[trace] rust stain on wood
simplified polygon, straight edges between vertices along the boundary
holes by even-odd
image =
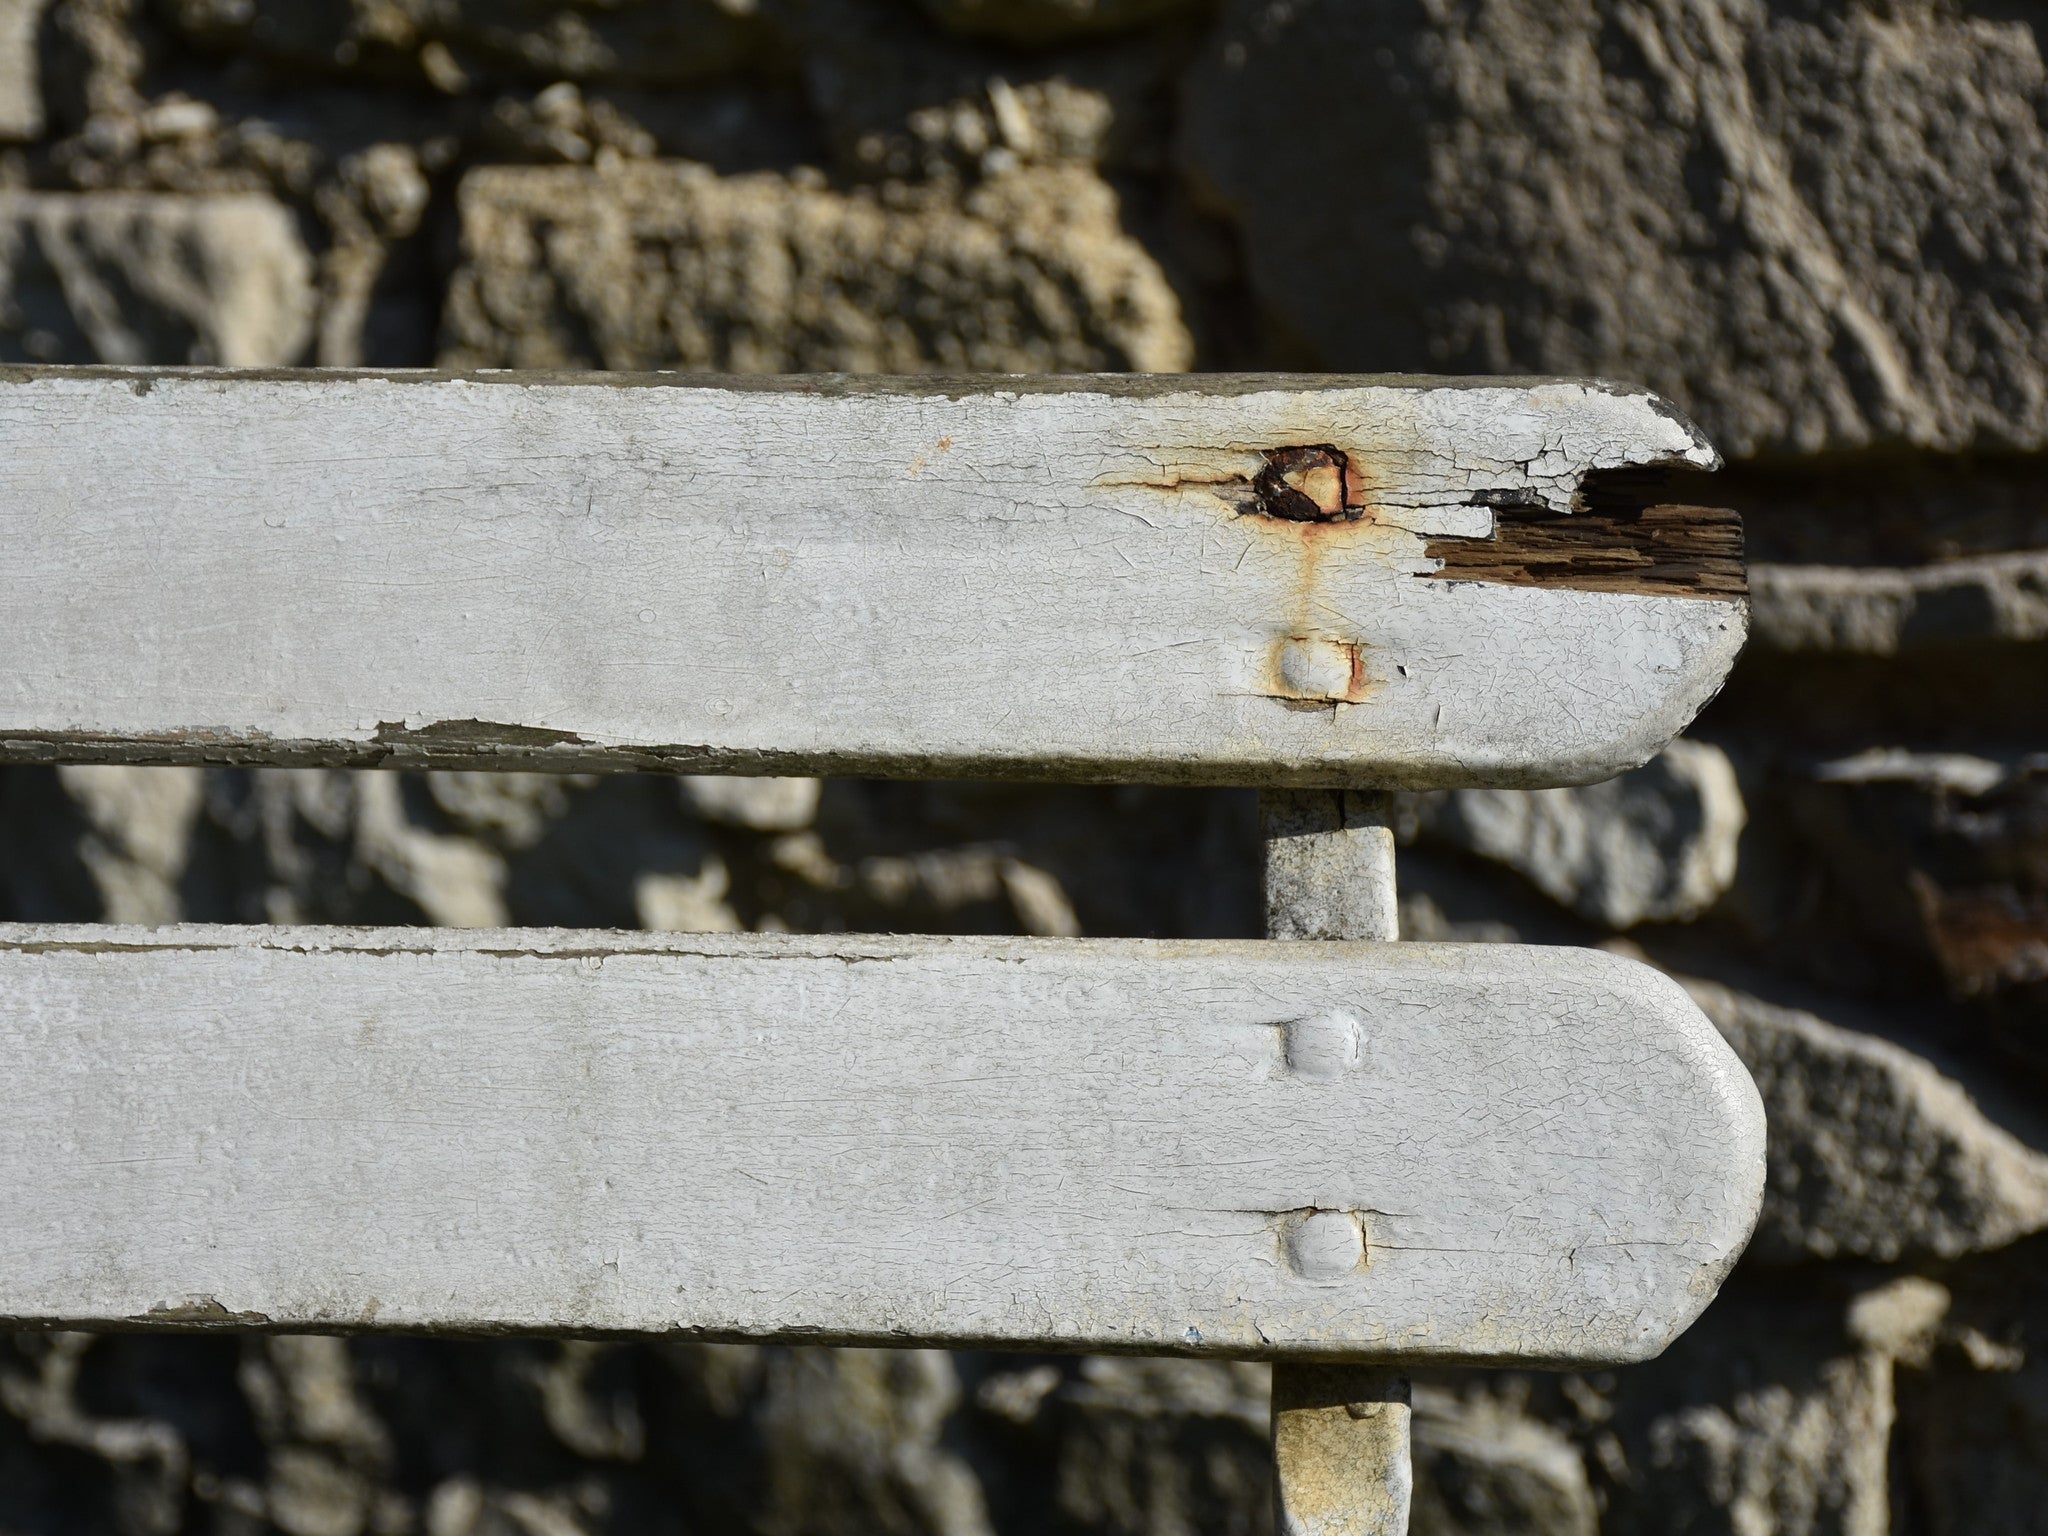
[[[1147,474],[1102,476],[1091,483],[1103,487],[1132,487],[1173,492],[1195,488],[1213,493],[1239,515],[1304,525],[1369,520],[1371,512],[1368,484],[1358,456],[1327,442],[1276,447],[1235,444],[1215,447],[1200,455],[1246,465],[1242,468],[1183,462]]]
[[[1287,703],[1325,708],[1339,703],[1363,703],[1375,686],[1366,666],[1366,645],[1356,640],[1329,640],[1310,635],[1287,635],[1274,642],[1268,658],[1266,685],[1268,695]]]
[[[1387,558],[1386,531],[1377,525],[1368,499],[1366,466],[1354,455],[1327,443],[1261,449],[1264,465],[1250,480],[1216,488],[1236,510],[1242,526],[1286,543],[1297,565],[1281,627],[1267,654],[1263,692],[1286,708],[1325,710],[1365,703],[1380,685],[1368,668],[1368,644],[1331,626],[1332,610],[1324,585],[1326,558],[1340,563],[1348,557]]]
[[[1265,450],[1265,465],[1251,481],[1249,504],[1239,506],[1242,513],[1301,523],[1356,521],[1367,515],[1362,486],[1351,456],[1333,445],[1323,444]]]
[[[1589,509],[1568,514],[1527,507],[1497,507],[1494,534],[1486,539],[1438,538],[1427,543],[1426,554],[1442,564],[1429,578],[1601,592],[1727,600],[1747,596],[1741,518],[1733,510],[1686,505],[1652,505],[1626,510]]]

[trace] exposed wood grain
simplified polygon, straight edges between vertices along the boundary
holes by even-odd
[[[1018,1346],[1262,1357],[1607,1362],[1653,1355],[1703,1307],[1750,1234],[1762,1187],[1763,1120],[1754,1088],[1731,1051],[1673,982],[1599,952],[1489,946],[652,936],[612,932],[0,927],[0,1231],[0,1319],[23,1325],[554,1331]]]
[[[1569,511],[1587,474],[1644,464],[1713,465],[1712,449],[1656,398],[1588,382],[1285,378],[768,380],[486,374],[473,376],[0,369],[0,653],[0,759],[954,775],[1380,787],[1593,782],[1647,759],[1715,692],[1745,634],[1743,604],[1655,593],[1433,580],[1432,542],[1483,538],[1503,504]]]
[[[1487,582],[1552,589],[1729,600],[1747,597],[1740,516],[1731,510],[1681,505],[1652,505],[1625,512],[1586,510],[1564,515],[1548,509],[1498,508],[1493,536],[1483,539],[1445,538],[1430,542],[1428,553],[1444,563],[1433,575],[1445,580]]]

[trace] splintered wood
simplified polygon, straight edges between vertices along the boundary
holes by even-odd
[[[1496,509],[1494,537],[1485,540],[1455,539],[1431,541],[1427,552],[1443,563],[1435,575],[1443,579],[1600,592],[1679,596],[1726,600],[1747,598],[1741,519],[1730,510],[1689,506],[1653,505],[1621,513],[1591,510],[1569,514],[1519,508]]]
[[[281,374],[0,368],[0,651],[0,760],[189,762],[963,776],[1350,787],[1594,782],[1648,759],[1714,694],[1746,633],[1731,518],[1607,504],[1647,466],[1669,480],[1718,462],[1696,431],[1654,397],[1587,382],[1259,377],[700,380],[682,376]]]

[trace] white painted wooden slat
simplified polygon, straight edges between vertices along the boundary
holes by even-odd
[[[1599,952],[1484,946],[640,935],[602,932],[53,927],[0,927],[0,1319],[12,1324],[561,1331],[1033,1346],[1262,1357],[1608,1363],[1653,1355],[1704,1306],[1747,1239],[1761,1198],[1764,1119],[1750,1078],[1679,988],[1652,970]]]
[[[707,381],[675,376],[272,374],[0,368],[0,759],[854,772],[1321,785],[1551,784],[1595,781],[1647,759],[1713,694],[1744,637],[1746,605],[1728,593],[1596,590],[1483,574],[1429,552],[1489,535],[1498,505],[1564,511],[1589,470],[1716,461],[1696,431],[1653,397],[1586,382],[1243,378]],[[1339,520],[1298,522],[1263,511],[1283,469]],[[1318,444],[1343,458],[1343,473],[1270,455]]]

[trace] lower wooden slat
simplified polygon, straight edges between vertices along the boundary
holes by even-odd
[[[1655,1354],[1700,1311],[1748,1238],[1761,1196],[1764,1121],[1754,1085],[1679,988],[1652,970],[1599,952],[1490,946],[660,936],[599,932],[4,926],[0,943],[0,1322],[25,1325],[583,1332],[1334,1358],[1600,1363]]]

